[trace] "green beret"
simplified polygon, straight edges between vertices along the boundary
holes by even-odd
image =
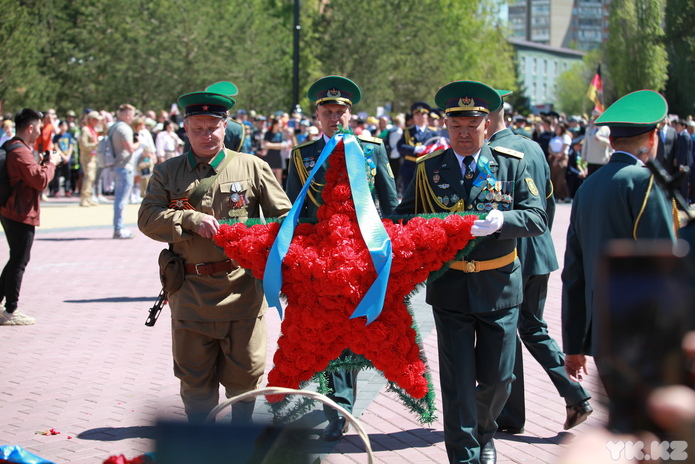
[[[209,115],[221,118],[227,118],[227,111],[234,106],[235,100],[230,97],[220,94],[204,91],[199,91],[183,95],[178,98],[178,103],[185,109],[184,118],[197,115]]]
[[[232,97],[238,94],[238,89],[234,83],[227,81],[221,81],[210,85],[205,90],[209,92],[215,93]]]
[[[498,109],[502,104],[502,99],[496,90],[489,86],[481,82],[460,80],[462,81],[455,81],[445,85],[438,90],[435,96],[435,101],[438,107],[446,112],[447,116],[454,117],[460,117],[464,116],[473,117],[477,117],[484,116]]]
[[[321,78],[312,84],[307,93],[309,100],[314,102],[319,106],[325,104],[336,104],[348,106],[358,103],[361,99],[361,91],[357,85],[349,79],[341,76],[332,75]]]
[[[668,105],[663,96],[654,90],[639,90],[624,96],[611,105],[604,113],[595,120],[594,125],[603,125],[611,127],[611,137],[629,137],[639,135],[655,129],[658,123],[664,119],[668,112]]]

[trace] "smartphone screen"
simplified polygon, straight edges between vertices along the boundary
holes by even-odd
[[[655,387],[685,383],[685,363],[681,343],[688,326],[692,300],[690,288],[692,277],[686,257],[689,246],[680,240],[676,245],[669,241],[652,240],[646,241],[619,241],[609,242],[599,265],[595,296],[599,337],[597,361],[602,371],[601,377],[609,397],[609,428],[622,433],[646,430],[660,434],[660,430],[650,420],[646,411],[646,398]]]

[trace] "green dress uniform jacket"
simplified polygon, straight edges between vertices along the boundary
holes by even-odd
[[[547,324],[543,318],[549,274],[559,268],[550,231],[554,217],[555,205],[549,167],[541,148],[537,143],[520,135],[516,135],[508,127],[492,135],[489,143],[490,147],[501,146],[523,152],[527,161],[527,171],[534,180],[539,192],[539,196],[545,199],[545,209],[550,225],[543,234],[531,237],[522,237],[517,240],[517,247],[523,275],[523,301],[519,313],[517,348],[514,372],[515,379],[513,383],[510,397],[497,419],[499,426],[506,429],[523,429],[525,422],[525,387],[521,341],[546,372],[568,406],[590,398],[589,394],[580,384],[569,379],[564,368],[564,357],[558,343],[549,335]]]
[[[371,172],[370,179],[374,187],[373,198],[383,217],[390,215],[398,204],[395,182],[382,140],[378,138],[358,136],[358,140],[365,154],[366,163]],[[317,140],[308,142],[297,146],[293,150],[290,158],[286,190],[288,196],[293,203],[299,194],[309,174],[314,167],[326,143],[325,138],[321,137]],[[315,218],[319,207],[322,203],[320,196],[321,189],[325,182],[325,174],[330,158],[319,169],[314,177],[300,214],[304,218]]]
[[[595,286],[595,268],[597,260],[607,241],[613,239],[675,239],[675,234],[672,205],[661,188],[656,184],[648,168],[633,156],[623,152],[615,152],[605,166],[587,178],[578,191],[573,202],[562,274],[562,311],[563,349],[566,354],[584,354],[594,356],[602,356],[598,349],[599,329],[593,318],[594,312],[593,294]]]
[[[500,231],[481,240],[466,259],[484,261],[504,257],[515,250],[517,238],[542,234],[547,228],[547,216],[544,210],[544,201],[527,171],[527,162],[503,148],[483,146],[479,158],[488,158],[490,170],[497,180],[511,183],[513,192],[509,210],[504,211],[504,223]],[[473,186],[468,196],[465,191],[460,163],[451,148],[421,158],[413,181],[405,193],[402,201],[395,211],[400,214],[418,214],[436,212],[450,212],[461,210],[484,213],[487,206],[494,202],[480,197],[485,194],[483,185]],[[427,302],[433,306],[473,313],[517,307],[523,299],[521,267],[518,259],[500,269],[468,274],[458,270],[451,269],[427,286]],[[430,198],[423,198],[423,192],[430,189]],[[464,308],[460,302],[467,302]]]
[[[173,243],[173,251],[182,257],[186,264],[221,262],[228,259],[221,249],[216,246],[212,240],[204,238],[195,232],[206,213],[222,220],[237,216],[240,220],[259,217],[262,210],[264,217],[281,217],[290,210],[291,205],[267,164],[255,156],[224,149],[211,163],[199,162],[191,151],[155,166],[146,194],[139,209],[138,226],[145,235],[157,241]],[[204,276],[187,274],[183,285],[177,292],[168,296],[173,318],[194,321],[233,321],[255,318],[264,313],[267,306],[263,294],[261,283],[238,266],[230,271]],[[234,157],[217,177],[198,205],[192,210],[187,200],[201,180],[222,164],[224,157]],[[235,203],[232,197],[242,199]]]
[[[548,228],[542,235],[520,238],[517,242],[518,255],[521,262],[523,276],[539,275],[548,274],[559,268],[553,243],[551,233],[556,208],[550,176],[549,166],[539,145],[526,137],[514,134],[511,129],[506,128],[493,134],[488,144],[492,148],[500,146],[516,150],[523,153],[527,162],[527,169],[530,177],[534,179],[540,197],[545,199],[545,211],[548,217]]]

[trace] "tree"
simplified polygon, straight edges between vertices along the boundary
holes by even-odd
[[[669,78],[666,86],[665,95],[669,103],[669,112],[684,117],[695,114],[695,87],[692,80],[695,75],[695,19],[695,3],[691,0],[668,0],[665,16],[665,40],[669,62],[668,72]]]
[[[557,91],[557,110],[566,114],[585,115],[590,113],[595,104],[588,98],[587,93],[590,83],[596,72],[598,65],[602,60],[602,52],[599,50],[595,50],[586,54],[581,63],[576,63],[568,70],[562,73],[558,78],[556,83]],[[606,76],[603,76],[604,90],[604,104],[610,87],[607,83]]]
[[[22,4],[12,0],[0,0],[0,9],[3,13],[3,19],[0,23],[0,43],[4,52],[0,55],[0,102],[3,112],[13,112],[23,106],[40,108],[43,103],[41,95],[47,84],[47,79],[40,71],[40,56],[38,48],[38,38],[31,15],[31,10]]]
[[[612,0],[609,21],[609,37],[606,46],[609,74],[618,96],[622,96],[630,92],[646,88],[662,91],[666,85],[668,60],[666,50],[663,44],[664,33],[662,29],[663,9],[663,0]],[[607,100],[606,107],[611,103]]]

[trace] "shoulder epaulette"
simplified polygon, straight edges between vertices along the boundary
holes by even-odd
[[[494,146],[496,147],[492,147],[492,149],[500,153],[511,156],[521,159],[524,157],[524,153],[519,151],[514,150],[509,148],[498,146]]]
[[[416,163],[420,163],[433,158],[442,154],[445,150],[437,150],[433,152],[422,156],[417,158]]]
[[[432,126],[427,126],[428,128],[429,129],[436,132],[439,130],[436,127]]]
[[[294,147],[293,150],[295,150],[300,149],[315,143],[318,141],[316,140],[310,140]]]
[[[373,137],[367,136],[359,135],[356,137],[360,140],[377,144],[382,144],[383,140],[377,137]]]

